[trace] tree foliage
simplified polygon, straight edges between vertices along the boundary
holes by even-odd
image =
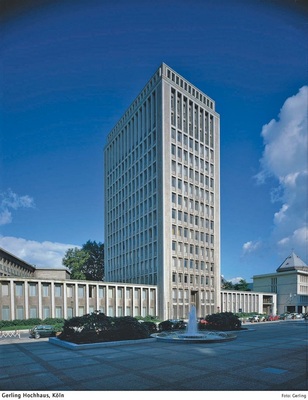
[[[104,244],[89,240],[80,248],[75,247],[75,248],[68,249],[62,261],[63,265],[69,269],[71,273],[71,278],[78,280],[89,280],[100,281],[104,280]]]
[[[249,284],[243,279],[242,278],[239,282],[234,284],[230,281],[225,281],[225,279],[222,283],[222,288],[223,290],[227,290],[246,291],[250,291]]]
[[[250,291],[248,283],[243,279],[241,279],[238,283],[234,284],[234,290],[243,291]]]

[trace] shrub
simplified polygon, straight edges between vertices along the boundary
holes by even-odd
[[[178,330],[182,330],[186,329],[187,325],[184,321],[180,320],[167,320],[162,322],[158,324],[159,331],[169,331]]]
[[[145,327],[146,327],[150,335],[151,334],[156,333],[158,330],[156,323],[149,321],[145,321],[141,324]]]
[[[39,318],[30,318],[28,319],[17,319],[10,321],[0,321],[0,329],[5,328],[11,327],[13,328],[17,326],[19,327],[23,327],[23,326],[27,327],[31,327],[42,324],[55,326],[55,327],[57,331],[61,331],[63,326],[64,320],[63,318],[49,318],[42,320]]]
[[[206,329],[213,330],[237,330],[241,329],[241,322],[237,316],[230,312],[225,312],[221,313],[218,313],[206,316],[205,320],[206,322],[205,327],[206,325]]]
[[[13,328],[17,326],[20,327],[25,326],[34,326],[42,323],[41,319],[37,318],[29,318],[31,319],[20,320],[22,319],[17,319],[10,321],[0,321],[0,329],[8,327],[12,327]]]
[[[62,333],[58,337],[59,339],[68,341],[79,344],[84,343],[91,343],[112,341],[136,339],[146,338],[149,337],[149,332],[146,326],[145,326],[136,319],[131,317],[107,317],[104,313],[96,312],[79,317],[75,317],[65,321],[64,324]]]
[[[126,316],[122,317],[113,318],[113,332],[117,340],[121,340],[140,339],[145,338],[149,336],[149,332],[144,323],[141,323],[136,319],[132,317]]]
[[[43,320],[42,323],[48,325],[63,324],[64,322],[64,318],[47,318]]]

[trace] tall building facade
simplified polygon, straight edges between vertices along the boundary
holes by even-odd
[[[105,195],[105,271],[106,281],[158,285],[158,313],[161,318],[186,318],[191,304],[195,304],[200,317],[217,311],[220,304],[220,118],[215,109],[215,102],[168,66],[162,64],[110,133],[104,151]]]

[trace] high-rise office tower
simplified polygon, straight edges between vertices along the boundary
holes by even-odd
[[[165,64],[162,64],[110,133],[104,150],[105,188],[105,274],[108,281],[158,285],[158,309],[160,318],[186,318],[191,304],[195,304],[198,316],[204,316],[217,311],[220,304],[220,152],[220,119],[215,110],[215,102]]]

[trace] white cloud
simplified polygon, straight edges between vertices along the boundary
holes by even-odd
[[[260,241],[249,241],[245,243],[244,244],[242,248],[244,254],[250,253],[256,250],[260,247],[261,244]]]
[[[0,226],[8,224],[12,222],[12,216],[11,212],[6,209],[0,211]]]
[[[303,86],[296,95],[291,97],[286,100],[280,111],[278,120],[272,120],[267,124],[263,126],[261,134],[263,136],[265,148],[261,162],[261,172],[257,175],[260,181],[268,176],[273,176],[277,178],[282,182],[291,174],[298,174],[307,169],[307,106],[308,86]]]
[[[297,229],[291,233],[290,234],[289,236],[285,237],[278,241],[278,245],[283,248],[287,247],[296,249],[297,247],[302,248],[302,249],[307,248],[308,232],[308,228],[306,226],[301,228]]]
[[[281,109],[277,120],[273,119],[267,124],[263,126],[261,134],[264,140],[264,151],[260,161],[261,169],[256,177],[259,183],[263,183],[269,176],[277,181],[277,186],[272,189],[272,202],[281,204],[273,216],[273,230],[271,239],[284,253],[289,252],[293,247],[295,252],[302,254],[306,254],[307,238],[307,207],[308,161],[307,116],[308,86],[303,86],[297,94],[287,99]]]
[[[48,241],[40,242],[28,240],[21,238],[0,236],[0,247],[11,253],[17,257],[29,263],[38,267],[46,267],[55,268],[62,267],[62,260],[67,250],[70,248],[81,247],[74,245],[70,244],[66,244]]]
[[[13,219],[12,214],[12,210],[16,211],[17,209],[24,208],[35,208],[34,199],[27,195],[20,196],[15,193],[9,188],[6,192],[0,193],[0,225],[5,225],[11,223]]]

